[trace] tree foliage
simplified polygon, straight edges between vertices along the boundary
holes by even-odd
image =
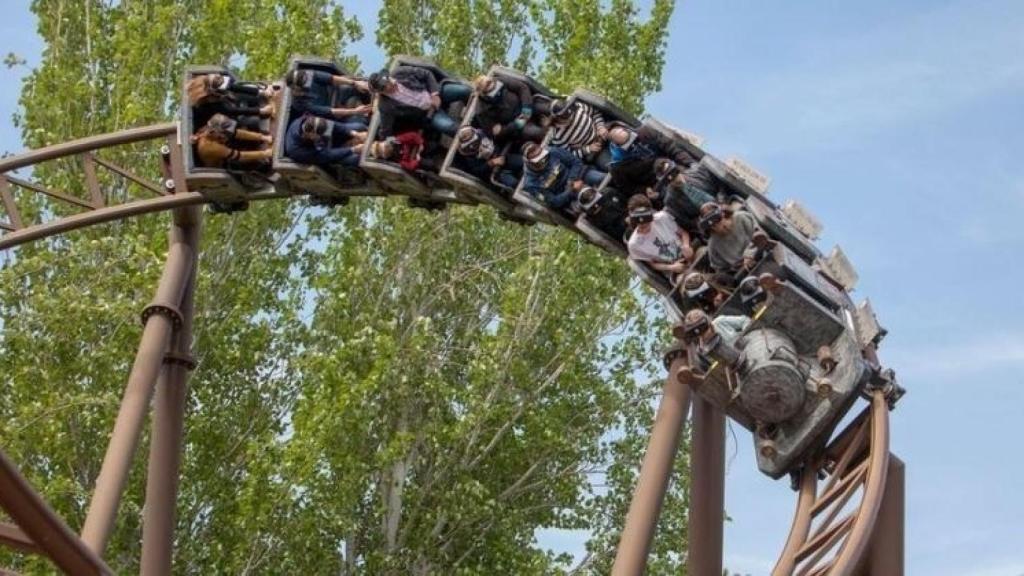
[[[486,209],[454,208],[442,214],[424,214],[393,199],[357,202],[339,211],[306,210],[296,203],[266,203],[237,216],[208,218],[204,231],[195,351],[201,362],[192,379],[177,534],[176,570],[181,573],[476,573],[544,574],[571,570],[574,562],[542,550],[534,535],[539,528],[587,529],[593,534],[580,572],[607,573],[634,483],[659,384],[649,379],[660,367],[658,311],[631,283],[627,268],[565,231],[508,225]],[[155,216],[114,224],[23,248],[0,273],[0,390],[0,435],[4,448],[72,526],[81,525],[140,331],[136,313],[151,296],[166,247],[166,217]],[[291,53],[317,53],[356,63],[344,50],[362,29],[329,0],[125,2],[38,0],[33,5],[46,46],[43,61],[23,85],[21,124],[26,145],[34,147],[79,136],[166,120],[174,112],[181,69],[187,63],[230,63],[246,78],[275,78]],[[645,15],[631,1],[384,0],[376,40],[387,53],[426,54],[467,77],[497,62],[531,70],[559,91],[586,84],[640,113],[644,96],[659,86],[671,1],[657,0]],[[107,559],[118,572],[137,570],[145,465],[136,465]],[[685,540],[685,456],[666,506],[650,574],[678,572]],[[57,163],[38,168],[32,176],[54,188],[84,195],[75,167]],[[137,145],[110,157],[146,175],[155,169],[152,147]],[[46,572],[45,563],[0,555],[0,560],[27,573]],[[134,198],[143,191],[112,178],[103,181],[108,194]],[[26,214],[34,217],[62,208],[21,198]]]

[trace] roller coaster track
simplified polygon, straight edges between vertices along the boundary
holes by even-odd
[[[187,372],[195,367],[190,355],[192,303],[201,213],[196,207],[208,202],[200,192],[187,190],[177,123],[164,123],[66,142],[0,160],[0,241],[0,251],[75,230],[155,212],[173,211],[168,260],[154,300],[143,312],[144,332],[81,536],[76,535],[33,489],[10,460],[0,450],[0,503],[13,523],[0,523],[0,543],[24,553],[45,555],[63,572],[77,575],[112,574],[102,559],[152,396],[156,393],[144,522],[142,574],[169,574]],[[902,575],[902,463],[889,452],[888,404],[882,392],[871,391],[870,405],[826,446],[807,461],[797,479],[799,495],[792,528],[772,576]],[[669,373],[612,573],[642,574],[691,400],[691,391],[679,374],[683,366],[678,356],[670,362]],[[693,399],[689,573],[698,576],[719,576],[722,571],[722,535],[724,476],[724,415],[697,396]],[[14,174],[19,170],[60,159],[77,161],[82,167],[87,199],[51,189]],[[100,156],[107,148],[160,140],[159,182],[133,173]],[[111,204],[101,190],[98,167],[139,186],[154,197]],[[25,194],[42,196],[78,212],[27,223],[17,207]],[[250,201],[293,196],[294,192],[274,190],[250,195]],[[167,385],[157,387],[158,375]]]

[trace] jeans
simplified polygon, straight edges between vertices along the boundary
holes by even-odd
[[[586,185],[596,188],[599,187],[607,175],[607,173],[593,168],[588,167],[584,173],[582,179]]]
[[[466,102],[471,95],[472,89],[470,86],[455,82],[448,82],[442,84],[440,91],[440,96],[442,105],[439,110],[435,111],[431,119],[431,127],[435,130],[443,134],[450,136],[454,136],[459,126],[460,121],[452,117],[445,111],[449,105],[455,102]]]

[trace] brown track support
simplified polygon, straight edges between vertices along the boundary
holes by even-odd
[[[194,249],[185,238],[172,229],[169,250],[163,274],[157,289],[154,301],[143,313],[144,328],[137,355],[131,371],[117,419],[114,427],[82,532],[82,538],[95,552],[103,554],[114,526],[117,512],[158,376],[161,370],[174,327],[181,324],[180,308],[187,281],[191,277]]]
[[[170,353],[165,359],[157,386],[153,409],[153,418],[144,512],[141,572],[142,576],[168,576],[172,572],[175,517],[184,434],[184,421],[189,373],[194,367],[191,352],[194,297],[198,276],[198,262],[201,213],[197,208],[175,210],[172,233],[192,248],[191,274],[181,302],[182,323],[174,333]],[[171,150],[164,163],[164,177],[173,179],[173,164],[179,160]],[[185,187],[183,182],[175,186]]]
[[[788,539],[772,576],[810,576],[827,574],[831,576],[852,576],[867,557],[885,493],[890,459],[888,435],[888,405],[882,392],[873,392],[870,406],[836,437],[819,457],[807,465],[801,473],[797,509]],[[819,474],[827,476],[823,489],[818,491]],[[858,493],[861,499],[854,507],[848,505]],[[894,523],[891,511],[886,511],[887,522]],[[876,574],[888,576],[897,572],[882,571]],[[899,545],[902,550],[902,530],[898,534]],[[895,533],[897,528],[888,528],[888,533]],[[902,493],[897,499],[902,503]],[[902,556],[897,562],[902,566]]]
[[[644,573],[651,544],[653,540],[664,499],[671,478],[672,470],[689,407],[691,394],[690,387],[678,381],[678,371],[687,363],[684,355],[673,360],[663,388],[662,398],[658,408],[634,493],[619,542],[611,574],[618,576],[638,576]]]
[[[28,553],[39,554],[40,550],[21,528],[16,525],[5,523],[0,523],[0,544]]]
[[[720,576],[723,572],[725,449],[725,414],[702,397],[693,401],[693,428],[691,442],[690,508],[688,529],[689,543],[687,558],[687,573],[693,576]]]
[[[42,553],[51,559],[57,567],[68,574],[87,576],[113,574],[100,558],[82,542],[53,511],[20,473],[1,450],[0,452],[0,504],[32,544]]]

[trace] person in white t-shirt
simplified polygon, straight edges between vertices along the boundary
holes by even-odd
[[[648,263],[652,268],[664,272],[672,278],[686,271],[688,261],[693,258],[694,252],[689,234],[677,225],[673,217],[665,211],[654,211],[650,199],[641,193],[631,197],[627,206],[630,222],[635,227],[627,245],[629,256],[634,260]]]

